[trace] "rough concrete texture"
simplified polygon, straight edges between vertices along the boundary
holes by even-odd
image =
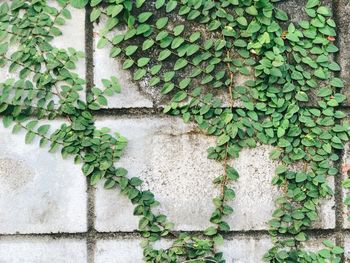
[[[223,166],[215,161],[207,159],[207,148],[215,144],[215,138],[203,135],[195,131],[193,126],[184,124],[181,120],[169,117],[163,118],[142,118],[104,119],[98,121],[98,126],[111,128],[124,134],[128,134],[129,143],[126,152],[118,165],[127,168],[130,177],[139,176],[144,180],[144,189],[150,189],[161,203],[160,211],[168,215],[170,220],[176,223],[176,230],[202,230],[210,225],[208,219],[213,210],[212,197],[219,192],[212,184],[213,179],[223,173]],[[277,163],[269,161],[269,153],[272,147],[260,146],[255,149],[244,149],[237,160],[233,160],[232,165],[240,172],[240,179],[232,185],[236,189],[237,199],[232,203],[235,212],[228,220],[233,230],[255,230],[268,229],[267,223],[274,209],[274,201],[279,193],[278,189],[271,185],[271,180]],[[100,185],[97,190],[96,197],[96,228],[100,231],[131,231],[137,229],[138,219],[132,215],[133,207],[126,198],[114,190],[107,191]],[[320,228],[333,228],[335,224],[334,201],[325,202],[321,209],[322,219],[315,227]]]
[[[350,228],[350,221],[349,223],[350,215],[350,207],[344,204],[343,208],[343,212],[342,216],[343,220],[343,226],[348,229]],[[350,165],[350,144],[346,144],[344,151],[344,155],[343,157],[342,164],[343,166],[348,165]],[[344,189],[343,198],[343,202],[349,195],[350,197],[350,191],[346,189]],[[350,178],[348,173],[343,173],[344,179],[346,179]]]
[[[4,238],[0,240],[0,263],[46,263],[50,262],[55,263],[80,263],[87,262],[86,242],[84,240],[64,239],[55,240],[50,238],[37,238]]]
[[[62,160],[60,154],[49,154],[46,149],[40,149],[36,140],[31,145],[25,145],[24,140],[25,132],[15,135],[11,134],[11,129],[4,129],[1,123],[0,128],[0,230],[0,234],[31,233],[72,232],[81,232],[87,230],[87,218],[86,220],[87,206],[86,181],[80,170],[79,166],[73,164],[73,160]]]
[[[52,44],[54,47],[61,48],[73,48],[79,51],[85,52],[85,11],[80,9],[76,9],[71,7],[68,8],[71,13],[72,17],[71,19],[67,19],[65,24],[60,27],[61,31],[62,31],[62,35],[53,39]],[[85,59],[80,59],[76,66],[77,66],[76,71],[83,79],[85,75]],[[52,1],[54,6],[58,6],[56,1]]]
[[[350,52],[349,48],[350,44],[350,24],[349,20],[350,12],[350,2],[347,0],[338,0],[337,3],[339,12],[337,13],[338,33],[338,45],[340,50],[339,53],[339,59],[341,70],[340,76],[345,83],[345,87],[343,91],[347,97],[347,104],[350,104],[350,93],[348,88],[350,84],[350,76],[349,72],[350,64]]]
[[[223,252],[227,263],[233,262],[238,263],[255,263],[262,262],[262,257],[271,246],[271,241],[266,235],[258,238],[238,237],[233,239],[227,240],[225,244],[218,248]],[[102,240],[97,242],[97,248],[95,254],[95,263],[103,263],[107,262],[122,263],[139,263],[143,262],[142,250],[140,247],[141,240],[137,239],[127,239],[110,240]],[[161,244],[156,244],[156,248],[167,248],[171,244],[170,241],[162,241]]]
[[[267,235],[260,235],[255,237],[249,236],[238,235],[231,238],[226,239],[225,243],[217,248],[224,254],[224,257],[227,263],[263,263],[263,257],[268,250],[272,247],[272,243],[271,238]],[[97,241],[95,253],[95,263],[103,263],[107,262],[120,263],[140,263],[144,262],[143,259],[142,249],[140,247],[141,240],[136,238],[123,238],[121,239],[110,239]],[[324,248],[322,241],[326,239],[336,242],[334,236],[324,236],[319,238],[312,238],[306,242],[305,249],[309,251],[318,251]],[[171,245],[171,241],[169,240],[159,242],[154,246],[158,249],[161,248],[165,249]],[[350,244],[350,240],[345,242]]]
[[[139,89],[138,85],[132,82],[132,77],[130,72],[122,69],[122,63],[114,59],[109,57],[111,46],[110,44],[105,48],[101,49],[97,48],[97,43],[100,38],[99,33],[104,24],[104,18],[99,23],[94,25],[94,73],[95,85],[99,87],[103,87],[102,83],[102,79],[109,79],[113,76],[117,78],[120,84],[121,88],[121,93],[115,96],[108,98],[108,108],[129,108],[142,107],[149,108],[153,107],[153,101],[149,96]],[[117,34],[119,32],[114,32]]]
[[[347,261],[345,262],[350,262],[350,236],[347,232],[347,234],[345,234],[344,243],[345,257]]]

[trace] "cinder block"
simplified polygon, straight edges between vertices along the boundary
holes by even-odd
[[[212,198],[218,194],[218,190],[212,184],[213,179],[223,173],[223,166],[218,162],[207,159],[207,148],[215,143],[215,138],[200,134],[190,125],[184,124],[181,119],[169,118],[133,118],[109,120],[105,119],[98,121],[98,126],[111,128],[120,132],[130,140],[123,158],[116,164],[129,170],[129,177],[139,176],[144,180],[143,189],[150,189],[161,203],[159,210],[168,216],[171,221],[175,222],[175,230],[202,230],[209,226],[209,217],[214,208]],[[254,149],[246,149],[242,151],[239,158],[232,161],[233,166],[240,172],[240,179],[232,185],[236,192],[236,200],[232,203],[235,213],[227,219],[233,230],[249,230],[268,229],[267,222],[271,217],[274,207],[274,201],[279,193],[277,188],[271,185],[271,180],[277,163],[269,160],[269,153],[272,147],[260,146]],[[138,219],[132,215],[133,208],[127,199],[116,190],[104,190],[100,184],[96,194],[96,228],[100,231],[131,231],[137,229]],[[335,219],[332,201],[324,204],[321,210],[323,219],[314,227],[319,228],[333,228]]]
[[[0,241],[0,263],[45,263],[49,262],[60,263],[87,263],[86,241],[84,240],[64,239],[66,238],[59,239],[26,237],[18,238],[2,238]]]
[[[339,61],[341,68],[340,78],[344,81],[345,87],[343,91],[347,98],[347,104],[350,104],[350,93],[348,88],[350,84],[350,48],[349,50],[350,42],[350,25],[349,21],[350,11],[350,2],[347,0],[339,0],[337,4],[338,6],[337,14],[337,19],[338,37],[337,37],[339,45]]]
[[[0,234],[30,233],[73,232],[84,232],[87,228],[87,207],[86,178],[83,176],[79,166],[74,164],[73,159],[63,160],[59,153],[55,154],[49,153],[47,149],[39,149],[38,140],[29,145],[25,145],[24,140],[24,131],[17,135],[11,134],[11,128],[5,129],[1,124],[0,131]],[[53,127],[58,127],[59,122],[53,122]]]
[[[97,45],[99,38],[100,40],[99,33],[105,22],[104,16],[102,17],[99,23],[94,25],[94,75],[95,85],[100,88],[103,87],[101,79],[109,79],[113,76],[117,78],[120,84],[121,88],[121,93],[116,95],[112,97],[108,97],[108,108],[139,108],[137,107],[151,108],[153,107],[153,103],[152,99],[149,94],[140,89],[137,83],[132,82],[132,77],[129,70],[123,70],[121,61],[110,57],[111,45],[107,45],[105,48],[101,49],[97,48]],[[124,31],[112,31],[116,34],[120,34]]]

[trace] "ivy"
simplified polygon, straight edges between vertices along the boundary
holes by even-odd
[[[63,157],[73,156],[76,163],[82,163],[82,170],[93,186],[102,179],[106,189],[118,188],[135,205],[134,214],[140,217],[139,230],[144,239],[143,244],[145,262],[225,262],[222,253],[217,251],[217,247],[224,242],[223,234],[231,229],[226,220],[234,211],[229,202],[236,197],[233,186],[239,175],[229,160],[237,158],[242,148],[253,148],[262,144],[275,146],[269,157],[279,162],[272,182],[281,192],[269,224],[273,245],[263,258],[269,262],[340,262],[344,250],[328,240],[323,241],[324,248],[316,252],[307,251],[304,244],[309,238],[306,232],[318,218],[317,208],[321,200],[333,195],[327,179],[339,173],[333,164],[340,159],[338,153],[349,139],[349,127],[343,120],[347,116],[336,108],[346,100],[339,90],[345,86],[336,74],[341,69],[331,56],[339,50],[334,44],[336,32],[330,9],[319,0],[307,0],[305,10],[308,18],[297,23],[288,22],[288,14],[274,4],[279,0],[184,0],[180,1],[108,0],[58,0],[59,8],[54,7],[44,0],[17,0],[0,4],[0,64],[13,72],[18,72],[18,78],[4,80],[0,85],[0,109],[5,127],[13,126],[13,131],[26,130],[25,143],[32,143],[35,137],[40,137],[40,146],[48,145],[50,152],[60,150]],[[155,212],[153,208],[159,204],[152,192],[141,190],[142,181],[138,177],[129,178],[125,169],[116,164],[127,144],[126,138],[119,134],[113,134],[108,128],[96,129],[93,112],[107,105],[107,97],[120,92],[121,88],[116,78],[102,80],[103,87],[90,87],[86,100],[79,96],[86,82],[74,72],[77,61],[83,57],[82,53],[73,49],[58,49],[51,45],[52,39],[62,34],[60,28],[71,16],[67,5],[79,8],[91,6],[90,20],[97,23],[102,16],[108,18],[99,35],[98,48],[111,47],[111,57],[123,60],[123,69],[132,71],[134,81],[148,80],[149,85],[169,99],[169,104],[164,107],[164,113],[181,117],[186,122],[194,122],[206,134],[216,136],[216,146],[208,149],[208,157],[224,164],[223,173],[213,181],[221,192],[213,200],[215,208],[209,219],[212,225],[201,234],[175,233],[171,230],[173,226],[166,216]],[[154,242],[165,237],[172,237],[173,243],[169,248],[158,250],[153,247]],[[45,119],[51,120],[64,117],[65,123],[52,132]],[[176,15],[182,23],[174,25],[172,20]],[[248,80],[238,84],[237,79],[242,76]],[[115,33],[114,29],[122,27],[126,30]],[[345,180],[344,187],[349,188],[349,183]]]

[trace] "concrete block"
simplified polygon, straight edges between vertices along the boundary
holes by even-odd
[[[254,238],[248,237],[238,237],[231,240],[226,240],[224,245],[218,247],[218,251],[222,251],[227,262],[243,263],[262,262],[262,257],[272,245],[270,240],[266,235],[261,237]],[[140,245],[141,240],[137,239],[124,239],[104,240],[97,241],[97,247],[95,255],[95,263],[111,262],[113,260],[114,263],[144,263],[142,249]],[[165,241],[160,241],[161,244],[156,244],[156,247],[166,248],[171,245],[170,239]]]
[[[214,188],[212,182],[214,178],[223,173],[223,168],[221,164],[207,158],[207,148],[215,143],[215,138],[200,134],[190,125],[184,124],[181,119],[170,118],[133,118],[109,120],[105,119],[98,120],[98,126],[111,128],[124,134],[130,141],[123,158],[116,164],[129,170],[129,177],[139,176],[144,180],[143,189],[150,189],[161,203],[159,211],[169,216],[170,221],[175,222],[175,230],[202,230],[210,225],[208,218],[213,210],[212,197],[218,194],[218,189]],[[236,191],[236,199],[232,204],[235,212],[228,220],[233,230],[249,230],[268,229],[267,222],[271,217],[274,207],[274,200],[279,194],[278,189],[270,185],[277,163],[270,161],[268,155],[272,147],[260,146],[254,149],[246,149],[242,151],[239,158],[232,161],[233,166],[240,172],[240,179],[232,185]],[[97,190],[96,197],[96,228],[100,231],[132,231],[137,229],[138,219],[132,215],[133,208],[127,199],[116,190],[105,191],[100,184]],[[333,228],[335,219],[332,201],[324,203],[321,214],[323,218],[315,228]]]
[[[122,263],[143,263],[143,251],[140,244],[142,240],[138,239],[121,238],[123,239],[109,240],[101,240],[97,241],[96,246],[94,260],[95,263],[103,263],[107,262]]]
[[[49,262],[60,263],[86,263],[87,261],[86,243],[84,240],[64,239],[39,238],[29,237],[25,237],[21,238],[2,238],[0,241],[0,263],[45,263]]]
[[[348,234],[344,234],[344,247],[345,253],[344,251],[345,262],[350,262],[350,235]]]
[[[87,228],[87,205],[86,180],[81,171],[79,166],[75,165],[72,159],[63,160],[59,153],[55,154],[48,153],[46,149],[40,149],[37,140],[29,145],[25,145],[24,140],[24,132],[17,135],[11,134],[11,129],[5,129],[1,124],[0,131],[0,234],[30,233],[73,232],[84,232]],[[59,122],[54,122],[53,126],[58,127]]]
[[[113,76],[117,78],[121,86],[121,93],[108,98],[108,108],[135,108],[142,107],[149,108],[153,107],[153,102],[151,97],[147,93],[140,89],[137,83],[133,83],[130,71],[122,69],[122,65],[121,61],[109,57],[111,45],[107,45],[105,48],[101,49],[97,48],[97,43],[100,38],[98,34],[105,22],[105,20],[102,16],[100,23],[94,25],[94,75],[95,85],[98,87],[103,87],[101,79],[109,79]],[[114,31],[115,34],[121,33],[124,31]]]
[[[62,35],[54,38],[51,42],[53,47],[65,49],[70,48],[74,48],[78,51],[85,52],[85,11],[82,9],[77,9],[70,7],[68,8],[72,15],[72,19],[67,19],[65,24],[58,27],[62,30]],[[13,78],[18,81],[19,75],[20,69],[13,72],[8,72],[9,66],[8,62],[4,67],[0,68],[0,76],[1,82],[4,82],[6,79]],[[80,76],[80,78],[85,79],[85,59],[83,58],[76,63],[76,69],[72,70]],[[12,53],[16,51],[18,47],[16,43],[12,43],[10,47],[8,52],[7,57],[10,57]],[[61,8],[56,1],[52,0],[48,2],[50,5],[56,7],[59,11]],[[85,90],[80,92],[79,92],[81,99],[85,101]],[[33,77],[33,74],[29,74],[27,79],[32,81]],[[54,101],[58,101],[58,97],[54,97]],[[57,86],[60,87],[59,83]]]
[[[343,207],[343,224],[344,228],[349,229],[350,227],[350,223],[348,219],[348,216],[350,220],[350,207],[344,204]],[[345,165],[350,165],[350,144],[348,143],[345,145],[343,158],[342,163],[343,167]],[[349,195],[350,197],[350,190],[348,189],[344,189],[343,200],[344,201]],[[350,174],[344,173],[344,179],[346,179],[350,178],[349,175]]]
[[[51,43],[54,47],[67,49],[68,48],[73,48],[78,51],[85,52],[85,9],[77,9],[70,6],[69,5],[68,9],[71,13],[72,17],[71,19],[66,19],[66,23],[58,28],[60,28],[62,32],[62,35],[54,38]],[[76,66],[77,66],[76,71],[81,78],[85,79],[85,71],[86,73],[85,64],[85,59],[80,59]],[[60,8],[55,0],[51,5],[56,6],[60,11]]]

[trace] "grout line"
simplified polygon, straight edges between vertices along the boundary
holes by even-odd
[[[117,231],[113,232],[101,232],[94,230],[89,229],[87,232],[67,233],[44,233],[22,234],[18,233],[14,234],[0,234],[0,239],[13,238],[41,238],[64,239],[62,238],[71,239],[82,239],[80,240],[91,238],[92,233],[94,241],[95,240],[110,239],[123,237],[130,238],[142,238],[141,234],[137,231],[133,232],[121,232]],[[254,237],[269,236],[269,230],[235,230],[222,234],[226,238],[233,238],[237,236],[244,237]],[[309,229],[304,232],[313,237],[317,237],[334,235],[339,232],[335,229]],[[197,235],[203,234],[203,231],[172,231],[177,235],[184,233],[189,233]],[[346,234],[350,234],[350,229],[343,229],[342,232]]]
[[[86,238],[87,250],[87,263],[94,263],[95,251],[96,245],[96,241],[95,234],[96,236],[95,223],[95,206],[94,202],[95,196],[95,189],[91,186],[88,177],[87,180],[87,193],[88,197],[87,202],[87,225],[87,233],[84,234]],[[93,44],[93,26],[90,22],[91,7],[87,6],[85,10],[85,43],[86,65],[86,97],[94,85],[94,77]]]
[[[94,85],[94,56],[93,58],[94,53],[93,32],[93,25],[90,21],[90,15],[92,10],[91,7],[87,6],[85,10],[86,10],[85,15],[85,46],[86,68],[86,96],[91,90]]]
[[[149,116],[158,117],[167,117],[172,116],[167,114],[163,114],[163,108],[147,108],[141,107],[139,108],[121,108],[101,109],[97,111],[94,111],[94,116],[99,117],[121,117],[125,116],[134,117],[145,117]],[[341,105],[343,106],[334,107],[335,110],[341,110],[345,112],[349,115],[350,113],[350,104],[349,106],[345,105]],[[321,109],[321,108],[315,105],[316,106],[303,107],[304,109],[311,108]],[[0,118],[5,115],[0,113]],[[243,108],[233,108],[236,109],[245,109]],[[62,121],[65,118],[61,116]],[[174,116],[180,118],[182,117],[180,116]],[[223,110],[227,108],[223,107],[222,107]],[[60,117],[56,118],[60,120]]]

